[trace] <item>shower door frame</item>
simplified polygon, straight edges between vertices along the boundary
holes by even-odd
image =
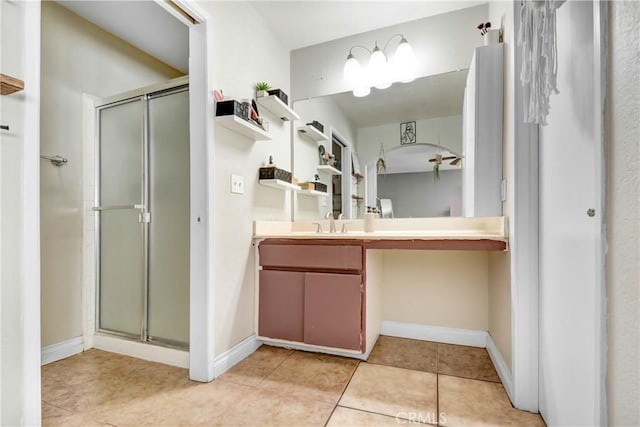
[[[150,150],[150,139],[149,102],[154,96],[171,94],[189,91],[189,76],[173,79],[167,83],[148,86],[99,100],[95,103],[94,168],[94,222],[95,274],[94,278],[95,296],[95,331],[101,333],[136,341],[138,342],[189,351],[189,342],[185,344],[174,342],[168,339],[150,339],[148,332],[149,313],[149,234],[150,214],[149,210],[150,190],[150,166],[149,162]],[[139,336],[123,332],[100,328],[100,288],[101,266],[100,211],[116,209],[130,209],[139,210],[142,245],[142,280],[143,300],[141,329]],[[101,131],[100,110],[140,100],[142,111],[141,173],[141,197],[140,204],[105,207],[100,205],[101,171],[100,153],[101,143],[100,135]],[[191,232],[191,223],[189,237]]]

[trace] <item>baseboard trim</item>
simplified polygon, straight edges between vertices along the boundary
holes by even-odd
[[[494,366],[511,401],[514,402],[513,393],[513,381],[511,373],[504,360],[500,352],[492,339],[491,335],[487,333],[486,347]]]
[[[290,341],[263,337],[259,337],[261,342],[266,345],[283,348],[308,352],[320,353],[358,359],[366,361],[371,353],[373,346],[365,353],[355,350],[343,350],[335,348],[322,346],[313,345]],[[377,341],[378,336],[376,336]]]
[[[380,334],[389,336],[421,340],[469,346],[485,348],[487,344],[488,333],[484,331],[452,328],[392,321],[383,321]]]
[[[56,361],[64,359],[83,352],[84,346],[83,337],[80,336],[58,343],[41,348],[41,365],[45,365]]]
[[[214,365],[214,378],[218,377],[230,369],[235,365],[257,350],[262,344],[259,340],[258,342],[255,333],[240,342],[215,358]]]
[[[93,335],[93,342],[94,348],[141,359],[183,368],[189,368],[189,352],[160,346],[133,341],[117,337],[99,334]]]

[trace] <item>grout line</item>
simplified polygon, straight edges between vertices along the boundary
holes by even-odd
[[[289,359],[292,357],[295,352],[295,350],[291,350],[289,354],[284,358],[266,375],[261,379],[255,387],[257,390],[263,382],[269,377],[279,368]]]
[[[362,363],[366,363],[367,362],[358,361],[355,368],[350,376],[348,381],[336,402],[332,410],[330,415],[324,425],[324,427],[326,427],[329,421],[333,415],[336,409],[339,405],[340,401],[350,384],[353,377],[358,369]]]
[[[396,424],[418,424],[422,425],[435,426],[434,424],[426,423],[418,420],[405,418],[376,412],[369,410],[347,406],[341,405],[337,405],[337,407],[354,410],[360,412],[368,413],[373,415],[377,415],[389,418],[396,420]],[[405,422],[399,422],[400,420]]]
[[[439,404],[440,399],[439,380],[439,378],[440,374],[436,374],[436,414],[435,414],[437,422],[436,421],[437,426],[440,426],[440,402]]]
[[[352,406],[337,405],[336,408],[339,407],[343,408],[371,414],[390,418],[396,420],[397,423],[399,419],[400,420],[415,423],[415,421],[405,419],[405,418],[390,415],[371,411],[372,410],[368,410],[360,408],[350,407]],[[417,421],[421,424],[426,424],[421,422]],[[429,425],[431,424],[427,424],[425,425]]]
[[[43,402],[58,409],[60,409],[70,414],[74,414],[74,411],[67,409],[58,405],[42,399],[42,403]]]
[[[440,399],[439,378],[440,374],[439,369],[440,349],[441,345],[437,343],[436,356],[436,410],[436,414],[437,426],[440,426]]]

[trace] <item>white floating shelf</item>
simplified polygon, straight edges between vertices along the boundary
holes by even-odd
[[[267,132],[260,128],[234,115],[227,115],[223,116],[216,116],[216,122],[225,127],[250,138],[254,140],[271,140]]]
[[[327,141],[330,139],[326,135],[318,130],[314,127],[310,125],[306,125],[298,128],[298,132],[308,138],[312,140],[318,142]]]
[[[293,184],[277,179],[262,179],[258,181],[260,185],[266,186],[277,189],[284,190],[288,190],[301,191],[300,186]]]
[[[328,173],[332,175],[342,175],[342,172],[336,168],[332,166],[328,165],[321,165],[317,167],[317,171]]]
[[[271,95],[263,97],[257,97],[257,103],[262,106],[266,108],[275,114],[279,117],[284,121],[288,121],[299,120],[300,116],[281,100],[280,98],[275,95]]]
[[[314,190],[300,190],[299,194],[304,194],[306,195],[319,197],[320,196],[328,196],[328,194],[329,193],[320,191]]]

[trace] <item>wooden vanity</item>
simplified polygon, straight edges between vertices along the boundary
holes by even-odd
[[[507,247],[504,218],[439,218],[415,220],[379,220],[378,231],[371,233],[362,232],[362,221],[348,221],[353,231],[346,233],[313,233],[313,222],[255,222],[254,237],[257,249],[257,323],[258,339],[271,344],[351,356],[366,359],[375,343],[381,327],[381,249],[452,250],[506,251]],[[418,225],[431,225],[411,231],[405,227]]]

